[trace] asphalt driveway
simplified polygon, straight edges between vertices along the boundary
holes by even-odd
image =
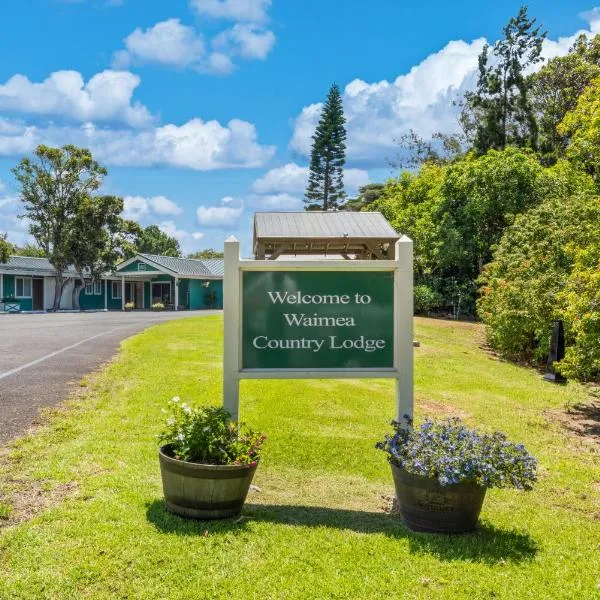
[[[67,397],[71,385],[75,384],[86,374],[92,372],[114,355],[121,341],[152,325],[169,320],[214,314],[219,311],[158,312],[118,312],[0,315],[0,444],[20,434],[33,424],[40,408],[53,405]]]

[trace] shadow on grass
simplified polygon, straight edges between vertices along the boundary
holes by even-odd
[[[180,518],[167,512],[161,499],[148,504],[147,518],[159,531],[179,535],[208,535],[231,532],[243,532],[249,523],[271,523],[303,527],[323,527],[351,531],[364,534],[383,534],[389,537],[408,541],[410,553],[434,555],[442,560],[461,560],[495,564],[502,561],[520,562],[531,560],[538,550],[535,542],[528,534],[499,529],[483,522],[474,533],[457,535],[420,533],[409,530],[398,517],[383,513],[310,506],[246,504],[240,517],[216,521],[197,521]]]

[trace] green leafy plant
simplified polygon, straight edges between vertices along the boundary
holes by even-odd
[[[458,417],[437,421],[428,419],[418,428],[413,429],[411,420],[405,416],[403,422],[392,421],[393,432],[375,446],[387,453],[389,462],[415,475],[437,480],[442,486],[467,482],[471,482],[487,488],[495,487],[499,488],[514,487],[518,489],[531,490],[536,480],[537,460],[528,453],[523,445],[509,442],[505,434],[498,432],[486,434],[467,427]]]
[[[250,430],[244,424],[232,421],[229,412],[220,407],[209,406],[203,407],[193,407],[181,402],[180,397],[174,397],[169,403],[169,416],[166,422],[166,428],[159,437],[169,455],[177,459],[189,462],[220,465],[252,465],[258,461],[261,447],[266,438],[264,434]]]
[[[164,303],[160,302],[155,302],[157,303],[152,304],[152,310],[159,311],[164,310],[165,306]]]
[[[135,303],[133,302],[127,302],[124,306],[125,309],[134,309],[135,307]]]

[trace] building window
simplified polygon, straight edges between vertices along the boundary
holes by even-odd
[[[87,295],[88,296],[93,294],[93,285],[90,283],[85,286],[85,295]]]
[[[98,295],[96,296],[102,295],[102,281],[98,280],[100,281],[95,281],[93,285],[93,291],[94,295]]]
[[[144,263],[138,263],[138,271],[147,271],[147,265]]]
[[[23,277],[16,277],[15,280],[16,293],[16,297],[23,298],[32,298],[32,279]]]
[[[118,300],[116,299],[120,300],[122,299],[122,295],[121,282],[117,281],[113,281],[111,282],[112,286],[112,298]]]

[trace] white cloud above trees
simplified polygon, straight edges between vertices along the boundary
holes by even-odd
[[[411,128],[424,138],[429,138],[435,132],[453,133],[459,130],[457,118],[458,109],[452,102],[462,97],[465,92],[476,85],[478,58],[486,41],[483,37],[469,42],[458,40],[448,42],[441,50],[426,57],[423,61],[392,81],[384,80],[372,83],[357,79],[346,85],[343,95],[344,108],[347,120],[348,138],[348,158],[350,163],[372,166],[384,166],[387,158],[392,157],[397,150],[397,140]],[[305,156],[310,155],[311,139],[322,109],[322,104],[316,103],[304,107],[294,122],[290,148],[298,154]],[[578,35],[600,32],[600,9],[595,9],[581,15],[588,23],[588,28],[579,30],[571,36],[545,40],[542,54],[547,59],[566,54]]]
[[[253,124],[235,118],[224,125],[215,120],[207,121],[197,118],[180,125],[170,124],[142,130],[114,129],[100,128],[89,122],[80,126],[32,125],[20,121],[0,119],[0,156],[12,156],[30,152],[40,143],[58,146],[68,143],[90,148],[96,159],[107,165],[147,167],[152,166],[165,166],[204,171],[231,168],[249,168],[260,167],[267,163],[276,151],[274,147],[261,145],[257,140],[257,132]]]
[[[201,205],[197,207],[196,214],[198,225],[211,228],[226,228],[235,226],[243,214],[244,208],[243,200],[228,196],[221,199],[220,206],[211,206]]]
[[[118,122],[135,127],[147,126],[154,120],[147,108],[133,99],[134,92],[140,84],[140,77],[128,71],[105,70],[95,75],[86,82],[80,72],[69,70],[52,72],[43,82],[33,82],[20,73],[13,76],[0,86],[0,111],[60,117],[80,121]]]
[[[124,39],[125,49],[115,53],[112,66],[120,68],[127,68],[132,64],[155,63],[173,67],[183,68],[194,65],[200,66],[205,56],[205,47],[204,40],[197,34],[193,28],[182,24],[178,18],[170,18],[144,30],[137,28]]]

